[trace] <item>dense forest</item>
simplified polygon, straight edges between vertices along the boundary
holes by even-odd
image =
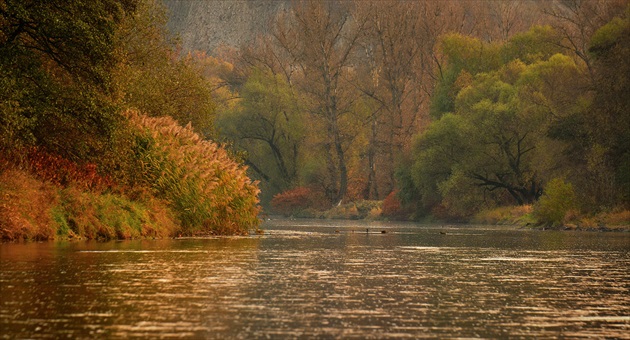
[[[627,78],[630,73],[630,8],[627,0],[499,1],[295,1],[271,19],[266,30],[246,45],[201,52],[181,50],[166,29],[168,13],[156,0],[39,1],[35,0],[0,0],[0,235],[3,239],[72,237],[103,238],[163,237],[176,235],[243,233],[258,226],[259,199],[266,212],[297,216],[321,216],[504,222],[517,216],[520,222],[547,225],[629,224],[630,218],[630,113]]]
[[[219,135],[250,164],[250,174],[261,182],[263,204],[274,212],[297,216],[383,217],[468,221],[498,214],[521,215],[523,222],[550,225],[571,222],[596,223],[583,217],[605,214],[627,224],[630,199],[630,108],[628,104],[629,44],[628,1],[561,1],[298,1],[270,21],[268,29],[252,42],[235,50],[219,49],[215,54],[224,67],[212,74],[217,77],[217,113],[215,125]]]

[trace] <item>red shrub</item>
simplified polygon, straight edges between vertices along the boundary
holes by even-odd
[[[112,187],[112,180],[107,176],[102,176],[98,174],[96,164],[90,163],[81,165],[57,155],[49,153],[37,148],[30,148],[27,154],[28,163],[32,172],[41,179],[59,185],[66,186],[71,182],[85,189],[96,190],[103,190],[108,187]]]
[[[304,187],[296,187],[298,188],[291,189],[275,195],[271,202],[272,207],[274,212],[288,216],[300,211],[314,206],[316,194],[311,189]]]
[[[383,200],[382,211],[382,215],[390,218],[399,219],[404,219],[408,217],[408,212],[404,209],[402,204],[400,200],[397,196],[398,191],[394,190]]]
[[[56,225],[51,212],[58,203],[58,197],[53,186],[36,179],[25,170],[10,170],[0,171],[0,217],[0,239],[13,241],[21,239],[42,240],[54,239],[56,232]]]
[[[467,217],[461,215],[454,211],[447,205],[442,203],[435,206],[431,209],[431,213],[432,217],[440,221],[451,222],[459,223],[467,221]]]

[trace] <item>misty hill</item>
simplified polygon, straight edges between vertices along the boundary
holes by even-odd
[[[168,28],[171,32],[180,36],[184,51],[196,50],[211,51],[222,44],[233,46],[238,46],[255,37],[257,33],[266,31],[267,23],[280,11],[289,6],[291,0],[162,0],[168,11],[169,19]]]

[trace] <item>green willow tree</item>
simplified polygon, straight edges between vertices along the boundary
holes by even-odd
[[[510,195],[516,204],[531,204],[541,195],[541,181],[532,165],[531,156],[536,147],[535,143],[541,126],[534,118],[519,114],[517,92],[513,85],[502,81],[497,75],[479,74],[472,85],[461,91],[457,99],[457,109],[455,114],[448,114],[429,128],[427,134],[418,140],[417,159],[413,169],[416,174],[416,182],[419,187],[437,190],[432,196],[440,195],[443,205],[456,215],[464,215],[479,208],[484,198],[488,199],[487,193],[504,191]],[[440,176],[426,179],[426,174],[435,173]]]
[[[466,217],[483,207],[504,204],[532,204],[540,197],[546,182],[553,178],[562,176],[571,171],[571,162],[566,158],[567,144],[553,137],[552,129],[570,115],[588,110],[590,104],[588,92],[583,86],[586,73],[570,57],[560,54],[549,55],[549,51],[537,51],[537,44],[531,44],[532,50],[523,44],[508,43],[487,48],[480,42],[455,36],[447,38],[447,44],[454,54],[454,65],[460,74],[450,86],[455,95],[452,106],[454,112],[442,114],[417,141],[412,172],[412,176],[422,198],[424,209],[428,211],[438,206],[453,217]],[[518,40],[531,40],[532,34],[541,33],[540,38],[547,40],[552,35],[547,29],[537,28],[513,39]],[[477,61],[473,57],[488,58],[488,52],[493,58]]]
[[[298,180],[304,135],[304,119],[300,113],[290,87],[284,80],[282,76],[254,69],[240,91],[240,104],[232,111],[221,112],[218,116],[216,124],[220,135],[225,138],[234,141],[234,147],[245,154],[253,176],[260,179],[263,183],[264,193],[263,201],[269,201],[274,194],[288,189],[298,184]]]

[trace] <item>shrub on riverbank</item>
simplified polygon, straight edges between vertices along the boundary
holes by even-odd
[[[567,214],[562,225],[562,228],[570,230],[590,230],[607,231],[611,230],[618,231],[630,231],[630,210],[618,208],[614,210],[592,215]]]
[[[91,163],[78,163],[34,147],[0,151],[0,238],[7,240],[27,239],[40,240],[61,237],[75,237],[91,239],[125,239],[143,237],[167,237],[173,235],[219,234],[243,234],[259,225],[258,187],[246,175],[245,168],[231,158],[224,149],[211,142],[204,140],[189,127],[181,127],[170,117],[152,118],[133,112],[128,112],[130,126],[128,130],[127,147],[121,148],[118,163],[110,167],[106,177],[98,171],[99,165]]]
[[[348,203],[333,207],[322,214],[325,218],[334,219],[350,219],[354,220],[361,219],[377,219],[381,217],[382,209],[382,201],[364,200],[360,200],[358,201]]]
[[[398,190],[394,190],[387,196],[385,198],[382,203],[382,217],[392,220],[396,220],[400,221],[409,220],[413,214],[413,207],[409,205],[405,205],[400,198]]]
[[[139,201],[133,201],[117,194],[96,194],[92,192],[84,192],[73,187],[59,190],[60,203],[54,210],[55,219],[58,225],[57,235],[63,237],[79,237],[104,240],[115,239],[128,239],[146,237],[168,237],[174,234],[178,228],[176,221],[167,207],[150,198],[147,202]]]
[[[301,217],[315,217],[319,211],[323,211],[325,206],[329,206],[327,203],[324,207],[321,203],[326,201],[324,196],[316,191],[306,187],[298,187],[279,193],[274,196],[271,202],[272,212],[286,216]]]
[[[555,227],[556,229],[579,230],[630,230],[630,210],[621,208],[610,211],[592,215],[586,214],[581,214],[576,210],[570,210],[565,213],[560,221],[551,225],[542,220],[537,219],[532,205],[525,205],[521,206],[506,206],[482,211],[478,213],[472,218],[470,222],[478,224],[501,225],[527,226],[536,227]]]
[[[230,157],[227,151],[214,143],[203,139],[188,126],[183,127],[170,117],[153,118],[131,110],[126,112],[131,124],[136,130],[136,154],[137,170],[140,171],[141,185],[150,188],[153,195],[168,202],[169,206],[176,214],[182,226],[182,233],[189,235],[200,233],[207,234],[243,234],[258,226],[259,222],[258,188],[256,183],[251,181],[246,174],[246,169]]]
[[[151,118],[129,111],[128,116],[131,128],[128,148],[121,148],[120,160],[124,160],[112,174],[120,183],[98,173],[96,164],[80,164],[36,148],[5,151],[0,156],[0,193],[2,200],[0,207],[0,238],[7,240],[27,239],[40,240],[61,237],[75,237],[91,239],[124,239],[144,237],[167,237],[173,235],[216,234],[243,234],[259,225],[258,187],[246,175],[245,168],[231,158],[226,151],[210,141],[205,141],[188,127],[181,127],[171,118]]]
[[[577,208],[576,201],[576,196],[572,185],[561,179],[556,178],[550,181],[545,188],[545,192],[535,205],[534,208],[534,215],[539,223],[550,226],[560,225],[564,223],[569,212]]]

